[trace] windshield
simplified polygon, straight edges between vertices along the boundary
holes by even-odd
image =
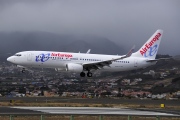
[[[21,56],[21,54],[16,54],[13,56]]]

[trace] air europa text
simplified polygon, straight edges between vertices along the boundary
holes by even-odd
[[[148,43],[144,45],[145,46],[141,48],[143,49],[140,50],[141,55],[143,56],[152,45],[158,40],[159,40],[159,39],[161,35],[161,33],[157,33],[157,35],[155,35],[155,37]]]
[[[51,53],[51,56],[54,57],[54,56],[61,57],[65,57],[69,58],[72,57],[72,54],[68,54],[60,53]]]

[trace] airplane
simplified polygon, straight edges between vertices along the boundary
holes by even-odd
[[[77,72],[78,74],[79,72],[81,77],[85,77],[87,73],[87,77],[91,77],[93,76],[92,71],[98,70],[105,71],[127,71],[134,70],[142,68],[145,68],[149,66],[154,65],[157,63],[158,59],[155,59],[161,40],[163,32],[163,30],[158,29],[147,41],[137,52],[133,53],[134,49],[134,47],[125,55],[119,56],[121,55],[110,55],[98,54],[76,53],[66,52],[44,51],[25,51],[19,52],[14,55],[7,58],[7,62],[8,61],[17,65],[17,66],[22,68],[22,72],[25,72],[25,69],[29,67],[50,68],[52,68],[58,71]],[[106,48],[109,49],[111,48]]]

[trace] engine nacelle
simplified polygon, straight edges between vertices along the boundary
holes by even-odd
[[[79,64],[72,63],[68,63],[67,65],[66,63],[66,71],[73,72],[82,72],[83,70],[83,66]]]

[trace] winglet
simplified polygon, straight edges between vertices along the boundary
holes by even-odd
[[[89,54],[91,50],[90,48],[86,53],[87,54]]]
[[[130,57],[134,51],[135,49],[135,44],[126,55],[126,57]]]

